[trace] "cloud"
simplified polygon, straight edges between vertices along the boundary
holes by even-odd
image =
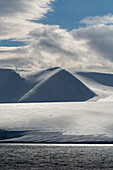
[[[73,30],[69,32],[66,30],[62,29],[58,26],[41,25],[43,26],[39,28],[32,31],[31,31],[29,35],[31,36],[32,40],[27,50],[26,51],[26,55],[31,56],[35,64],[36,63],[37,63],[37,67],[41,67],[46,68],[44,67],[58,66],[63,67],[67,69],[92,71],[113,72],[113,26],[111,25],[98,25],[88,26],[84,28],[74,29]]]
[[[113,61],[113,27],[112,25],[108,26],[105,25],[101,26],[92,26],[84,28],[79,28],[78,30],[74,30],[71,32],[74,37],[79,40],[85,40],[87,45],[91,51],[95,54],[95,59],[97,55],[98,56],[99,56],[103,58],[103,59],[107,59],[111,61],[112,63]]]
[[[37,62],[37,68],[42,68],[58,66],[66,68],[70,68],[75,67],[75,62],[78,69],[79,68],[80,60],[79,56],[86,52],[85,44],[84,41],[76,41],[70,33],[64,29],[62,29],[58,26],[46,25],[41,25],[43,26],[30,32],[29,36],[32,38],[31,42],[27,48],[23,50],[21,50],[21,53],[24,53],[24,56],[28,56],[28,58],[32,57],[31,61],[36,64],[35,65],[35,67]],[[83,57],[82,60],[84,60]],[[78,63],[78,67],[77,65]]]
[[[99,16],[86,18],[81,21],[81,23],[85,23],[87,27],[81,27],[77,29],[73,29],[72,31],[68,31],[59,27],[61,26],[55,25],[47,25],[36,23],[31,22],[30,20],[39,19],[44,16],[47,12],[51,10],[50,3],[53,0],[32,0],[32,2],[27,0],[21,0],[17,1],[11,0],[0,0],[0,29],[1,35],[0,39],[6,39],[13,38],[27,41],[27,45],[24,47],[12,48],[8,48],[4,47],[0,48],[0,64],[5,65],[14,65],[17,67],[27,67],[44,68],[58,66],[71,70],[80,71],[92,71],[113,72],[113,32],[112,17],[111,13],[106,16],[101,17]],[[1,9],[4,8],[4,10]]]
[[[51,67],[58,66],[65,68],[69,70],[82,71],[92,71],[109,72],[113,72],[113,47],[112,49],[113,43],[112,37],[113,33],[113,26],[89,26],[85,28],[73,29],[72,31],[68,32],[67,30],[63,29],[62,30],[59,26],[45,25],[41,25],[37,29],[33,30],[29,33],[30,41],[28,46],[24,47],[19,47],[14,49],[9,53],[8,58],[4,58],[10,63],[12,62],[17,67],[34,67],[38,69]],[[2,62],[6,62],[2,60],[3,56],[3,52],[2,54],[1,60]],[[5,52],[4,57],[6,57],[6,53]]]
[[[22,38],[26,38],[26,37],[31,30],[36,28],[37,26],[37,24],[29,21],[32,20],[36,19],[38,20],[42,18],[47,12],[52,10],[50,6],[50,3],[55,0],[31,0],[33,1],[25,0],[9,0],[0,0],[0,39],[5,39],[16,38],[20,39]]]
[[[29,33],[30,41],[29,40],[29,45],[25,47],[20,47],[16,48],[7,55],[6,51],[7,52],[2,46],[2,51],[4,49],[5,53],[6,54],[0,54],[0,59],[2,62],[2,64],[5,63],[5,60],[11,61],[15,66],[16,60],[20,61],[20,58],[25,61],[23,63],[21,66],[25,67],[28,66],[28,62],[30,66],[40,68],[44,68],[58,66],[71,69],[76,67],[78,70],[81,64],[81,68],[82,67],[81,63],[84,62],[84,57],[83,59],[82,54],[86,55],[87,51],[87,50],[85,46],[85,42],[76,40],[74,38],[67,30],[62,29],[58,26],[46,25],[40,25],[37,29],[33,30]],[[18,61],[16,65],[17,66],[18,64],[18,68],[20,65]],[[8,56],[7,58],[5,57]]]
[[[44,16],[47,12],[51,10],[50,5],[49,7],[50,2],[54,1],[52,0],[37,0],[39,1],[35,0],[30,1],[28,0],[22,0],[16,1],[12,0],[8,1],[10,0],[0,0],[0,16],[4,18],[4,17],[9,18],[9,17],[13,18],[11,17],[21,18],[25,20],[26,18],[26,20],[33,19],[39,19]]]
[[[113,16],[110,12],[108,15],[102,16],[88,17],[87,17],[80,21],[80,23],[88,25],[102,25],[109,24],[113,24]]]

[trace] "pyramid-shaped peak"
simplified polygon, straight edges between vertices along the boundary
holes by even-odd
[[[95,94],[90,90],[80,81],[76,78],[70,73],[64,69],[54,67],[56,68],[52,68],[45,70],[44,71],[44,72],[40,74],[36,74],[35,77],[35,81],[37,77],[37,82],[35,86],[23,96],[21,97],[19,101],[22,102],[61,102],[80,101],[85,101],[95,96]],[[31,82],[30,79],[29,81]],[[32,77],[31,78],[32,80]]]

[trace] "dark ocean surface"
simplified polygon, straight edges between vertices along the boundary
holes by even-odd
[[[113,145],[88,145],[62,144],[0,144],[0,170],[30,170],[82,170],[113,170]]]

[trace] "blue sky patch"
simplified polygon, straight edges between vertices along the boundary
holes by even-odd
[[[108,14],[109,13],[113,13],[113,0],[57,0],[53,3],[52,4],[53,12],[49,12],[46,16],[46,17],[36,22],[44,23],[42,24],[56,25],[60,25],[61,28],[64,28],[70,30],[74,28],[77,28],[81,26],[80,21],[81,20],[86,17],[95,16],[103,16]]]
[[[20,41],[15,41],[11,39],[7,40],[0,40],[0,47],[14,47],[25,46],[26,44],[24,42]]]

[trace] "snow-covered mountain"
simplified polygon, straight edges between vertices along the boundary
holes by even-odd
[[[14,70],[10,69],[0,69],[0,102],[51,102],[59,102],[81,101],[85,101],[90,99],[95,96],[95,93],[90,90],[79,80],[66,70],[59,68],[52,68],[46,70],[40,71],[28,72],[28,74],[23,73],[25,74],[21,75],[22,71],[18,72]]]
[[[112,124],[113,116],[113,74],[93,73],[70,73],[63,69],[59,68],[52,68],[50,69],[38,71],[34,70],[20,70],[4,69],[0,69],[0,102],[24,102],[22,103],[14,103],[0,104],[0,142],[59,142],[90,143],[113,143],[113,122]],[[46,101],[49,103],[42,103]],[[55,101],[53,103],[48,101]],[[75,101],[73,102],[66,102],[68,101]],[[74,102],[79,101],[81,102]]]

